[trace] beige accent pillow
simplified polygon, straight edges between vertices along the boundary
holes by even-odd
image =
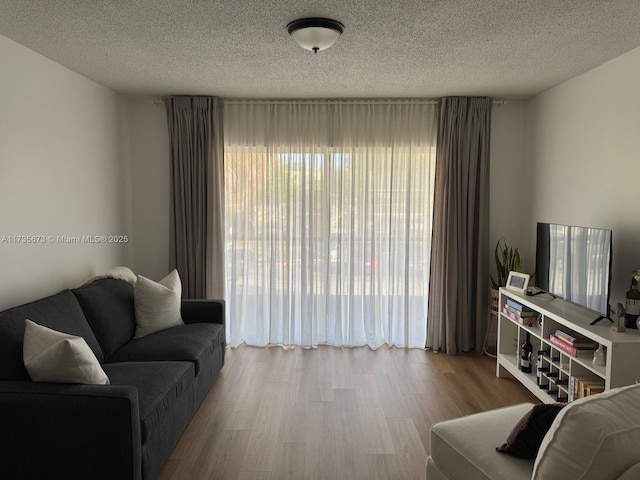
[[[532,480],[565,480],[570,479],[593,480],[609,480],[617,479],[631,467],[640,462],[640,384],[608,390],[603,393],[577,400],[566,406],[557,416],[551,428],[543,440],[534,467]]]
[[[155,282],[145,277],[138,275],[134,291],[134,298],[136,325],[135,338],[139,338],[171,327],[184,324],[181,315],[181,282],[177,270],[174,270],[159,282]]]
[[[82,337],[62,333],[37,324],[27,319],[25,329],[23,349],[23,360],[28,373],[34,382],[70,383],[87,384],[110,384],[109,379],[91,349]]]

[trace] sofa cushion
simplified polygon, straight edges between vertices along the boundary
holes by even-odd
[[[225,341],[224,327],[219,324],[203,323],[187,324],[160,331],[140,338],[135,338],[106,360],[110,363],[119,362],[172,360],[173,361],[189,361],[195,363],[195,374],[198,375],[202,366],[209,358],[217,346],[222,345],[223,350]]]
[[[640,461],[640,384],[626,387],[617,388],[572,402],[560,412],[543,441],[536,461],[532,479],[537,480],[549,480],[575,478],[583,480],[615,480],[631,467]]]
[[[534,460],[517,458],[496,452],[495,445],[500,444],[509,434],[513,427],[531,408],[534,404],[526,403],[471,415],[439,423],[433,425],[430,432],[430,455],[437,468],[448,477],[454,479],[463,479],[486,480],[491,479],[530,480]]]
[[[622,474],[617,480],[636,480],[640,478],[640,463],[638,463],[631,467]]]
[[[156,427],[162,422],[165,415],[173,406],[181,395],[191,390],[194,379],[194,367],[192,363],[185,362],[158,361],[160,362],[127,362],[102,365],[105,371],[109,377],[112,385],[135,386],[138,392],[142,444],[144,444]]]
[[[27,319],[24,337],[23,357],[25,366],[32,380],[38,382],[93,384],[109,384],[109,380],[96,357],[83,338],[62,333],[39,325]]]
[[[138,276],[134,291],[135,317],[136,319],[135,338],[142,337],[184,323],[181,316],[181,301],[182,287],[178,273],[175,269],[157,283],[138,274]]]
[[[64,333],[83,337],[100,362],[104,361],[104,356],[100,346],[75,296],[68,289],[57,294],[23,305],[0,312],[0,380],[30,380],[23,359],[23,349],[25,326],[25,322],[27,318],[39,324]]]
[[[548,404],[542,403],[536,405],[517,423],[504,444],[496,448],[497,451],[521,458],[535,459],[542,442],[557,415],[566,404],[562,403],[556,403]]]
[[[103,278],[78,288],[73,291],[86,316],[87,320],[94,332],[102,348],[105,357],[108,357],[119,348],[133,338],[135,326],[134,299],[134,289],[132,285],[123,280],[112,278]]]

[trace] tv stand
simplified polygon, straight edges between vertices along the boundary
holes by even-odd
[[[577,398],[576,391],[580,383],[593,385],[587,389],[608,389],[635,383],[640,374],[640,331],[630,329],[624,332],[614,332],[609,323],[597,323],[608,315],[593,321],[593,312],[559,298],[553,298],[547,295],[529,296],[501,288],[499,292],[498,311],[497,354],[496,377],[511,375],[543,402],[570,402]],[[552,342],[551,335],[555,335],[557,330],[576,336],[582,336],[606,348],[606,365],[593,364],[594,350],[578,350],[574,355]],[[526,373],[519,369],[520,347],[528,333],[533,347],[533,363],[532,373]],[[537,316],[524,318],[510,315],[506,307],[508,298],[536,312]],[[541,370],[538,378],[537,359],[540,363]],[[539,387],[539,379],[547,388]],[[534,317],[536,322],[526,321]]]

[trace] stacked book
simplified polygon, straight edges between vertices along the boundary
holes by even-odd
[[[532,327],[538,325],[540,314],[532,309],[510,298],[508,298],[502,312],[520,324],[526,325]]]
[[[554,334],[550,334],[549,339],[550,343],[564,352],[574,357],[577,356],[579,351],[586,350],[596,350],[598,347],[598,343],[588,338],[575,333],[568,333],[558,329]]]
[[[571,376],[569,379],[569,401],[577,400],[577,399],[593,395],[598,393],[602,393],[605,389],[604,380],[601,378],[592,376],[584,377]]]

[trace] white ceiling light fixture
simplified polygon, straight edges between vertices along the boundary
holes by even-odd
[[[344,25],[336,20],[321,18],[306,18],[293,21],[287,25],[287,31],[302,48],[312,51],[316,53],[319,51],[324,50],[332,46],[344,30]]]

